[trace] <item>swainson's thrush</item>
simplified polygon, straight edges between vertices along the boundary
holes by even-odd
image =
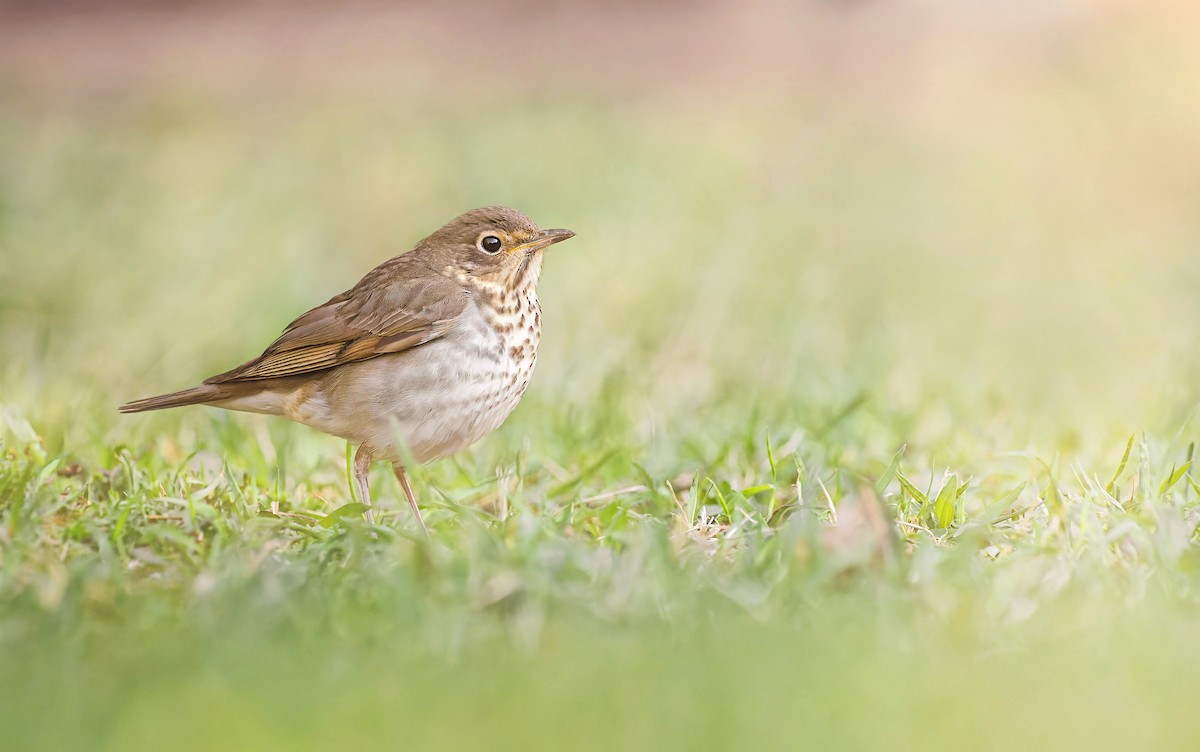
[[[420,462],[448,456],[473,444],[500,426],[523,395],[535,364],[541,329],[540,310],[536,290],[545,248],[575,235],[566,229],[541,230],[523,213],[504,207],[485,207],[460,215],[406,252],[379,265],[349,290],[300,316],[257,358],[190,389],[131,402],[118,408],[126,413],[198,404],[285,417],[358,444],[352,470],[361,500],[371,506],[367,472],[375,459],[390,462],[421,528],[425,527],[401,460],[407,455]]]

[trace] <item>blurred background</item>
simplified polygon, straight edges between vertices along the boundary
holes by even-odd
[[[1200,5],[1182,0],[885,0],[646,2],[0,2],[0,502],[0,676],[0,721],[48,748],[213,748],[230,728],[255,748],[379,744],[376,728],[430,747],[446,739],[524,750],[538,734],[555,748],[769,746],[826,733],[825,747],[1023,749],[1194,748],[1197,485],[1181,468],[1195,455],[1200,382]],[[188,386],[256,355],[290,321],[466,209],[496,202],[579,236],[549,253],[540,289],[545,325],[536,377],[510,422],[471,452],[414,471],[435,540],[372,536],[323,516],[348,500],[341,443],[285,422],[197,409],[121,418],[117,403]],[[945,525],[897,477],[929,491],[969,477]],[[876,489],[897,525],[838,527]],[[400,498],[388,477],[379,498]]]
[[[1109,428],[1126,431],[1195,399],[1200,325],[1200,51],[1191,32],[1200,18],[1191,3],[1060,0],[985,3],[933,1],[713,2],[279,3],[3,3],[0,24],[0,341],[3,390],[64,431],[73,412],[186,385],[256,354],[296,313],[330,296],[464,209],[491,202],[515,205],[544,225],[573,227],[580,240],[555,251],[542,286],[548,324],[535,396],[586,403],[614,375],[635,383],[645,419],[684,414],[736,385],[769,402],[837,404],[862,392],[945,430],[960,410],[1069,447]]]

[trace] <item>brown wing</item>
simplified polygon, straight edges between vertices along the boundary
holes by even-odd
[[[206,379],[206,384],[278,378],[304,374],[409,349],[439,338],[466,308],[468,300],[462,288],[453,281],[439,274],[411,274],[416,261],[400,256],[376,268],[350,290],[307,312],[292,322],[261,356],[225,373]]]

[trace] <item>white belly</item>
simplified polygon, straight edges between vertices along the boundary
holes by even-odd
[[[446,337],[395,355],[388,355],[334,369],[319,384],[318,388],[290,402],[285,413],[290,418],[357,443],[366,443],[378,460],[403,460],[402,442],[408,454],[420,462],[441,458],[465,449],[499,427],[516,406],[528,384],[536,360],[537,332],[521,330],[500,337],[477,311]]]

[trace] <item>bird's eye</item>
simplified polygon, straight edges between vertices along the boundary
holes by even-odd
[[[494,235],[486,235],[480,239],[479,244],[480,249],[486,253],[491,254],[496,254],[502,249],[502,243],[501,239]]]

